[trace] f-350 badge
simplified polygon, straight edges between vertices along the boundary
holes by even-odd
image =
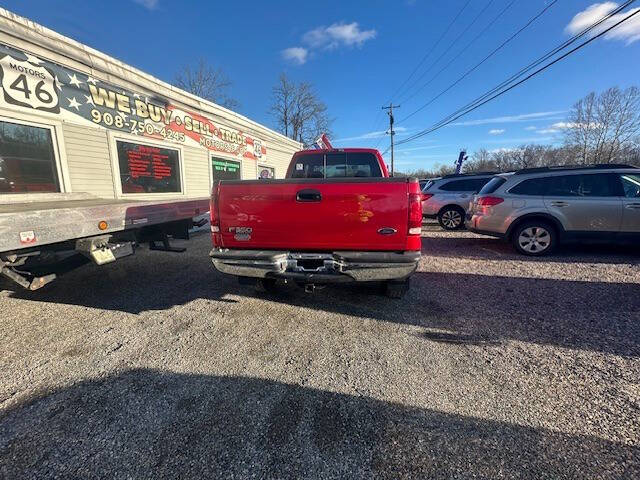
[[[234,239],[238,241],[248,241],[251,239],[252,229],[251,227],[229,227],[229,232],[234,234]]]

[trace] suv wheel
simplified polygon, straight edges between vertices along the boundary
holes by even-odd
[[[461,208],[457,207],[445,207],[438,215],[438,221],[440,225],[443,229],[451,231],[460,229],[464,224],[464,212]]]
[[[557,236],[555,228],[548,223],[541,221],[528,221],[517,227],[512,236],[512,242],[516,250],[520,253],[531,256],[540,256],[548,254],[555,248],[557,241]]]

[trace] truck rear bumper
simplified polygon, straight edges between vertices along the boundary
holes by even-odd
[[[329,253],[307,253],[265,250],[235,250],[214,248],[209,254],[216,269],[223,273],[239,276],[259,278],[286,278],[303,283],[334,283],[356,281],[360,282],[367,281],[394,280],[403,279],[414,273],[420,258],[420,251],[398,252],[367,252],[337,251]]]

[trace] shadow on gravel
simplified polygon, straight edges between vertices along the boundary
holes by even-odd
[[[238,285],[236,279],[217,273],[207,258],[208,238],[193,242],[191,257],[148,251],[116,263],[100,267],[91,265],[71,273],[39,291],[14,290],[9,296],[29,301],[69,304],[133,313],[169,309],[199,300],[206,300],[233,303],[242,302],[242,297],[255,298],[293,308],[303,308],[352,316],[355,323],[367,319],[425,327],[421,335],[425,340],[454,345],[492,345],[511,340],[612,353],[624,356],[640,356],[640,286],[636,283],[588,282],[465,274],[417,272],[412,278],[412,289],[402,301],[392,300],[380,295],[377,285],[344,285],[322,289],[311,295],[294,286],[280,286],[273,294],[257,294],[253,288]]]
[[[484,260],[512,261],[550,263],[585,263],[624,264],[635,265],[640,264],[640,250],[639,246],[629,245],[592,244],[572,244],[560,245],[552,255],[541,257],[529,257],[516,253],[510,244],[499,239],[488,237],[463,237],[451,235],[453,236],[437,237],[430,236],[422,238],[422,254],[434,257],[451,257]]]
[[[236,280],[222,275],[215,271],[208,257],[209,239],[200,237],[187,244],[189,250],[185,253],[169,253],[152,251],[141,249],[132,257],[124,258],[114,263],[101,266],[91,264],[66,274],[40,290],[31,292],[5,280],[0,281],[0,289],[9,290],[11,297],[29,301],[45,302],[87,306],[93,308],[136,313],[152,310],[165,310],[176,306],[183,305],[200,298],[236,304],[237,300],[224,298],[229,293],[234,293],[240,290]]]
[[[149,370],[131,370],[116,376],[81,382],[62,390],[41,395],[6,411],[0,420],[0,477],[7,478],[286,478],[639,478],[640,472],[640,449],[588,436],[576,435],[408,407],[367,398],[329,392],[261,379],[180,374]]]

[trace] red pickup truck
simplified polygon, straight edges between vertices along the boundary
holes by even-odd
[[[346,148],[330,150],[306,150],[294,154],[285,179],[277,180],[221,181],[213,187],[210,209],[213,249],[210,254],[214,266],[221,272],[238,276],[243,283],[255,283],[260,290],[272,288],[277,279],[293,280],[310,292],[318,285],[342,282],[385,281],[387,296],[401,298],[409,287],[409,277],[415,270],[420,257],[422,213],[418,180],[411,178],[390,178],[380,153],[373,149]]]

